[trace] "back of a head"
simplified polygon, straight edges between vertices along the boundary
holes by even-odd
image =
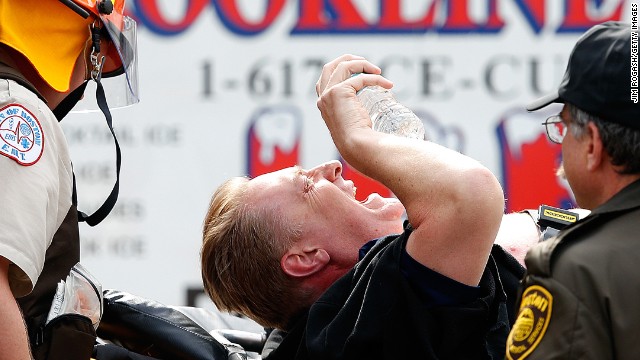
[[[289,231],[289,225],[274,209],[247,204],[244,197],[248,179],[244,178],[233,178],[220,186],[212,198],[209,209],[204,221],[201,255],[202,277],[205,291],[220,310],[237,312],[247,316],[264,326],[285,329],[304,303],[304,291],[297,286],[294,280],[286,275],[280,267],[280,260],[288,244],[287,238],[293,236]]]
[[[635,51],[635,72],[637,80],[637,69],[638,29],[632,29],[630,24],[616,21],[608,21],[594,26],[582,35],[572,50],[564,76],[558,90],[532,102],[526,107],[530,111],[535,111],[554,102],[570,104],[584,113],[582,123],[592,118],[599,127],[607,153],[612,157],[612,164],[621,167],[623,173],[640,174],[640,146],[637,142],[640,138],[640,104],[638,104],[638,84],[632,81],[632,64],[634,57],[631,51]]]
[[[635,101],[632,80],[632,40],[635,35],[636,51],[636,74],[637,72],[637,51],[638,31],[631,28],[630,24],[616,21],[609,21],[592,27],[577,42],[571,54],[566,73],[558,91],[559,98],[584,112],[584,120],[592,119],[599,128],[601,139],[613,165],[618,166],[620,174],[640,174],[640,106],[637,102],[637,83],[635,87]],[[575,121],[577,112],[573,112]]]

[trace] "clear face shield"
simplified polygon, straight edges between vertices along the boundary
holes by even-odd
[[[128,16],[117,17],[109,15],[101,15],[103,34],[109,36],[102,36],[101,42],[107,47],[107,51],[99,54],[91,53],[91,65],[94,69],[91,75],[92,80],[99,80],[104,88],[109,109],[123,108],[139,102],[138,83],[137,45],[136,22]],[[96,93],[97,82],[90,80],[84,93],[84,97],[70,111],[76,113],[98,111],[99,107],[95,96],[92,95]]]

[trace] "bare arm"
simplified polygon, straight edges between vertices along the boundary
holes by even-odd
[[[515,258],[525,267],[524,259],[528,251],[531,247],[539,242],[540,238],[540,232],[537,223],[537,219],[534,219],[530,214],[522,212],[515,212],[517,213],[505,214],[501,223],[498,234],[496,237],[495,243],[501,246]],[[589,210],[574,208],[569,210],[578,214],[580,219],[585,217],[590,214]]]
[[[9,286],[8,275],[8,270],[10,262],[5,258],[0,256],[0,319],[2,319],[2,326],[0,326],[0,359],[31,359],[28,343],[25,325],[21,313]]]
[[[409,239],[407,250],[412,257],[424,265],[462,283],[473,285],[478,284],[501,221],[504,205],[503,193],[499,183],[491,172],[476,161],[457,152],[427,141],[412,140],[372,131],[370,119],[356,97],[356,91],[365,86],[374,85],[390,88],[393,84],[379,75],[381,70],[360,57],[344,56],[326,65],[316,87],[320,97],[317,103],[334,142],[343,158],[361,172],[379,181],[392,190],[404,205],[414,230]],[[352,78],[353,73],[366,73]]]

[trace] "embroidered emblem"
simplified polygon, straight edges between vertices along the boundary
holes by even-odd
[[[521,360],[526,358],[534,350],[541,340],[545,333],[548,326],[552,310],[553,297],[546,289],[538,285],[534,285],[527,288],[523,293],[518,316],[507,340],[507,346],[506,355],[508,360]]]
[[[0,150],[0,154],[15,160],[18,164],[26,166],[35,164],[40,158],[43,152],[44,144],[44,135],[40,124],[36,117],[21,105],[15,104],[10,104],[0,110]]]

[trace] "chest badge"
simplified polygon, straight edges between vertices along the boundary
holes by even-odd
[[[44,135],[40,124],[37,118],[21,105],[15,104],[10,104],[0,110],[0,154],[12,159],[21,165],[27,166],[35,164],[39,160],[42,155],[44,146]]]
[[[538,285],[534,285],[527,288],[523,293],[518,316],[507,340],[506,358],[510,360],[521,360],[529,356],[539,343],[544,335],[548,326],[552,310],[553,296],[544,288]]]

